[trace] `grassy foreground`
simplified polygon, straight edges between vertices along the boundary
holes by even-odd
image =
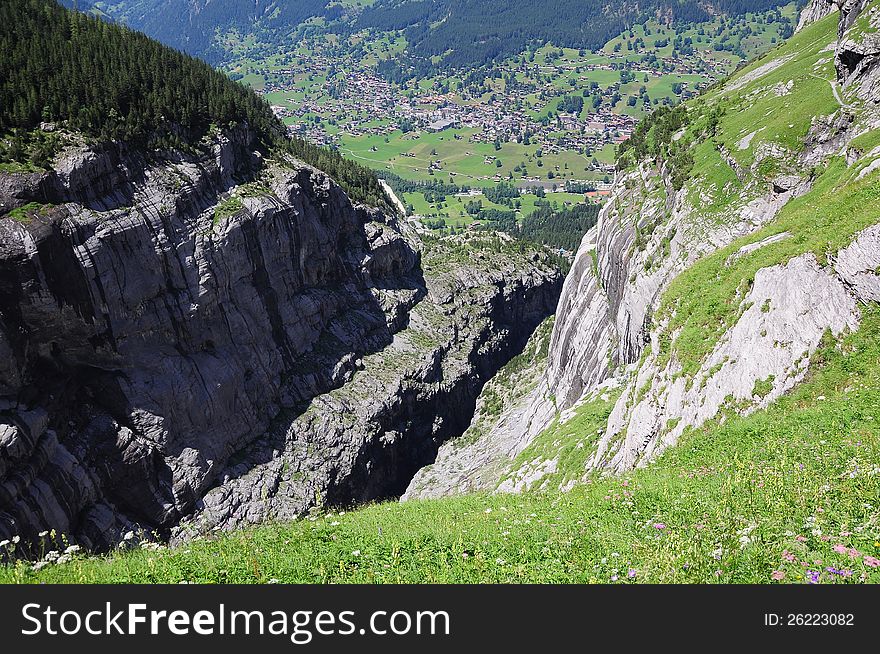
[[[118,551],[105,557],[75,556],[72,561],[34,571],[29,563],[0,567],[0,582],[98,583],[265,582],[523,582],[880,583],[880,344],[880,312],[876,307],[864,310],[861,330],[818,352],[810,379],[765,411],[745,417],[735,415],[686,436],[652,465],[623,477],[594,479],[568,493],[482,496],[383,505],[220,535],[175,549]]]

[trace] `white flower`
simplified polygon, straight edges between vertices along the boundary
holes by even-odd
[[[822,535],[822,530],[818,528],[815,529],[811,531],[813,535],[818,537]]]
[[[48,561],[39,561],[32,566],[32,570],[36,572],[40,570],[44,567],[50,564],[49,563]]]
[[[352,556],[358,557],[361,555],[361,551],[359,550],[355,550],[351,552]]]
[[[498,557],[500,558],[496,558],[496,564],[501,565],[505,565],[506,563],[506,561],[502,558]]]
[[[334,521],[329,525],[336,527],[334,526],[339,526],[341,523],[338,521]]]
[[[484,510],[486,514],[490,514],[492,511],[491,507]]]
[[[276,578],[270,578],[267,583],[270,584],[279,584],[280,582],[281,581]]]
[[[17,544],[21,541],[20,536],[16,535],[14,537],[13,535],[12,542],[13,544]]]
[[[59,552],[53,550],[53,551],[48,552],[44,557],[46,561],[50,562],[54,562],[58,560],[60,555]]]
[[[5,547],[9,545],[11,541],[7,540],[2,540],[4,541],[0,541],[0,547]]]
[[[80,546],[76,545],[70,545],[70,546],[66,548],[64,553],[70,555],[80,552],[81,548]]]
[[[59,556],[56,562],[58,564],[64,564],[69,562],[73,559],[72,558],[69,554],[64,554]]]
[[[722,558],[723,552],[723,547],[720,546],[712,552],[712,556],[715,560],[719,560]]]
[[[133,531],[129,531],[124,534],[123,539],[124,541],[128,541],[132,540],[135,536],[135,535]]]
[[[42,538],[48,536],[49,532],[47,531],[42,531],[40,532],[39,532],[38,536]]]

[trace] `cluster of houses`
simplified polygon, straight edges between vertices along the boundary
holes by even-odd
[[[536,145],[546,154],[573,151],[589,156],[609,144],[617,144],[628,139],[638,120],[621,109],[633,92],[625,93],[620,82],[596,86],[589,81],[592,71],[629,71],[629,78],[641,84],[650,76],[694,74],[709,79],[725,75],[724,61],[706,53],[691,57],[669,57],[650,65],[628,61],[625,53],[608,55],[609,63],[590,64],[565,60],[539,64],[518,63],[509,73],[525,79],[507,89],[498,87],[487,101],[483,94],[486,89],[458,89],[449,92],[427,91],[418,87],[401,88],[380,77],[372,68],[350,56],[323,54],[317,45],[306,54],[298,58],[285,69],[273,71],[273,79],[266,82],[265,92],[287,94],[282,105],[278,100],[272,108],[289,126],[290,131],[321,145],[338,145],[341,133],[353,136],[387,136],[398,129],[415,137],[420,133],[469,127],[472,141],[488,143],[525,142]],[[551,101],[567,93],[553,83],[563,75],[569,78],[576,71],[578,84],[566,92],[581,95],[586,88],[585,109],[578,114],[559,111],[550,119],[539,120],[530,113],[535,95]],[[296,93],[306,79],[321,84],[321,92]],[[588,164],[600,172],[613,175],[613,167],[596,161]],[[700,90],[681,83],[679,96],[685,98]],[[591,96],[597,93],[603,97],[595,107]]]

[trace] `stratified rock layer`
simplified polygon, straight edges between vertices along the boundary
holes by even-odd
[[[417,468],[431,460],[442,441],[463,431],[481,385],[522,346],[532,330],[554,308],[562,281],[543,256],[496,252],[485,243],[437,241],[429,257],[439,262],[465,249],[462,265],[423,270],[421,245],[407,227],[371,209],[356,207],[325,174],[294,161],[264,164],[252,150],[249,131],[240,128],[204,143],[202,153],[149,159],[121,145],[69,147],[49,173],[0,175],[0,298],[0,540],[18,534],[26,541],[45,529],[57,529],[90,548],[109,548],[131,529],[186,536],[177,526],[224,528],[265,518],[300,514],[316,504],[346,504],[400,494]]]

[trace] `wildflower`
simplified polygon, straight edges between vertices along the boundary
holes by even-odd
[[[712,556],[715,560],[719,560],[722,558],[723,552],[723,547],[720,546],[712,552]]]
[[[833,551],[843,554],[848,552],[847,548],[844,545],[840,544],[838,544],[833,546]]]
[[[39,561],[32,566],[32,570],[36,572],[49,565],[49,561]]]
[[[794,562],[796,561],[796,557],[791,553],[787,550],[785,550],[782,555],[782,557],[785,561],[790,562]]]
[[[496,564],[500,565],[504,565],[506,564],[506,560],[503,560],[505,559],[498,557],[500,558],[496,558]]]
[[[71,561],[72,560],[72,556],[68,554],[63,554],[58,557],[58,558],[56,562],[58,565],[65,564]]]
[[[48,536],[49,532],[44,530],[44,531],[39,532],[38,536],[41,538]]]
[[[653,525],[655,529],[662,530],[666,529],[666,525],[663,523],[654,523],[654,525]]]
[[[330,523],[330,526],[339,526],[341,523],[338,521],[334,521]]]
[[[785,577],[785,572],[781,570],[776,570],[771,574],[771,578],[774,580],[779,581],[783,580]]]
[[[806,542],[807,538],[801,535],[799,535],[794,539],[798,542],[802,542],[800,543]]]
[[[629,569],[628,573],[627,574],[628,578],[635,578],[637,574],[637,571],[634,569]]]
[[[611,578],[611,579],[612,582],[616,582],[618,580],[618,576],[617,575],[613,575]]]
[[[56,562],[60,556],[59,552],[53,550],[45,554],[45,560],[49,562]]]
[[[807,570],[807,577],[808,583],[813,584],[818,584],[820,579],[820,572],[811,570]]]
[[[873,568],[880,567],[880,559],[871,556],[865,555],[863,560],[866,565]]]
[[[270,584],[279,584],[280,582],[281,581],[276,578],[270,578],[267,583]]]
[[[10,541],[8,540],[2,540],[4,541],[0,541],[0,547],[7,547],[10,543]]]
[[[17,544],[21,541],[20,536],[16,535],[14,537],[13,535],[12,542],[13,544]]]
[[[71,545],[66,548],[64,553],[70,555],[78,553],[81,549],[80,546],[76,545]]]
[[[125,541],[129,541],[133,539],[135,535],[133,531],[129,531],[124,534],[123,539]]]
[[[486,514],[490,514],[492,511],[492,509],[491,508],[487,508],[485,511]]]
[[[861,553],[855,548],[851,548],[847,550],[847,554],[852,558],[859,558],[861,557]]]
[[[361,551],[359,550],[353,550],[351,554],[356,557],[360,556],[361,555]]]

